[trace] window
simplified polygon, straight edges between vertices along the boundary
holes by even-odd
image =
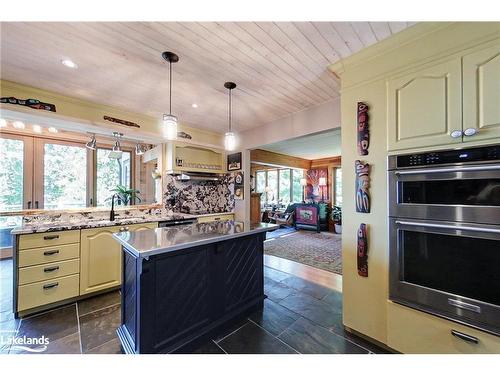
[[[267,194],[267,202],[272,203],[277,203],[278,197],[278,171],[276,170],[269,170],[267,173],[267,187],[269,188]]]
[[[123,152],[121,159],[113,159],[109,158],[110,150],[107,149],[97,148],[96,189],[96,196],[97,206],[111,205],[111,201],[108,199],[114,194],[110,191],[118,185],[122,185],[128,188],[131,186],[131,176],[130,172],[131,168],[131,152]]]
[[[299,184],[304,175],[304,171],[297,169],[286,169],[280,169],[261,171],[256,171],[256,192],[263,193],[261,203],[263,204],[280,203],[285,206],[292,202],[297,203],[302,202],[302,197],[303,187]],[[265,188],[269,187],[270,191],[266,193]]]
[[[300,181],[304,176],[304,171],[295,169],[293,170],[292,171],[292,202],[297,203],[299,203],[303,201],[303,187],[300,183]]]
[[[337,206],[342,206],[342,172],[341,168],[336,168],[335,171],[335,192],[334,190],[335,204]]]
[[[104,205],[111,204],[106,200],[112,194],[110,190],[114,189],[118,185],[123,185],[128,188],[133,187],[135,158],[131,148],[125,148],[121,159],[108,159],[109,150],[99,147],[97,151],[87,149],[84,142],[14,134],[1,132],[0,137],[0,211],[19,211],[25,209],[54,209],[81,208],[89,206]]]
[[[86,173],[87,169],[87,152],[85,147],[61,144],[44,143],[43,166],[43,207],[46,209],[58,209],[86,207],[87,195],[87,177]]]
[[[259,193],[263,193],[265,192],[266,182],[266,172],[264,171],[260,171],[256,172],[256,189],[255,191]]]
[[[24,144],[23,140],[0,138],[0,145],[0,211],[14,211],[23,209],[23,203],[24,199],[23,195],[24,189],[23,185],[24,163]]]
[[[289,169],[281,169],[283,170],[279,170],[279,202],[286,205],[290,203],[290,195],[291,191],[290,182],[290,176],[291,170]]]

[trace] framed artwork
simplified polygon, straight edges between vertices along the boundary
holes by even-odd
[[[240,170],[242,166],[242,154],[240,151],[239,153],[229,154],[227,156],[227,167],[228,171],[231,171]]]
[[[329,190],[327,185],[321,185],[320,182],[328,182],[328,168],[323,168],[321,169],[311,169],[306,172],[306,181],[307,185],[305,187],[305,200],[313,202],[328,201],[329,199]]]
[[[234,182],[234,191],[235,199],[239,200],[243,200],[244,198],[244,176],[242,171],[235,173]]]

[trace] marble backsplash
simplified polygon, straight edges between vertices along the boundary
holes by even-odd
[[[230,212],[234,210],[235,201],[234,196],[234,175],[229,173],[218,181],[179,181],[171,176],[165,176],[164,181],[164,190],[163,200],[164,206],[167,211],[191,213],[193,214],[200,213],[209,213]]]

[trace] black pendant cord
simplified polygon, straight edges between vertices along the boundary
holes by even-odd
[[[232,130],[232,126],[231,122],[232,116],[232,89],[229,89],[229,122],[229,132],[233,131]]]
[[[172,107],[172,61],[169,61],[169,115],[173,114],[172,113],[171,109]]]

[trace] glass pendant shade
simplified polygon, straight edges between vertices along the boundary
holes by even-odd
[[[96,140],[95,135],[93,135],[91,140],[90,141],[86,143],[86,147],[89,149],[94,150],[96,149]]]
[[[225,141],[224,139],[225,149],[228,151],[234,151],[236,147],[236,138],[234,133],[232,132],[226,132],[225,135]]]
[[[141,144],[139,143],[137,143],[135,147],[135,154],[139,156],[144,154],[144,151]]]
[[[175,140],[177,139],[178,127],[178,121],[176,116],[169,114],[164,114],[163,117],[163,128],[164,136],[165,136],[167,140]]]

